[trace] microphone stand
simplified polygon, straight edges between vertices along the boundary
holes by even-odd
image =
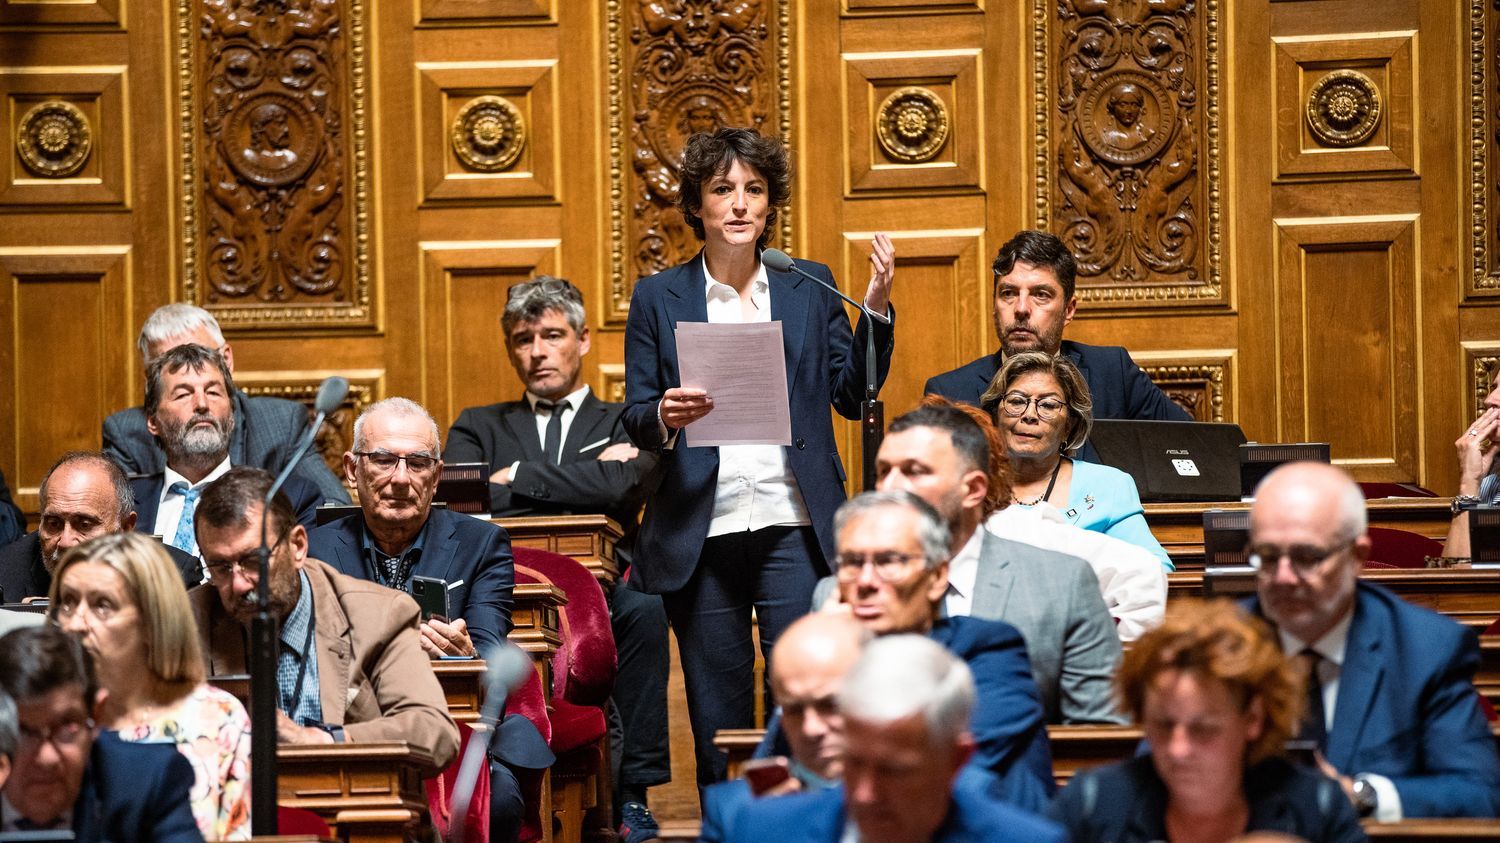
[[[263,501],[260,544],[258,549],[259,571],[256,592],[256,611],[251,624],[249,658],[252,743],[251,750],[251,824],[254,837],[278,835],[277,705],[278,687],[277,676],[279,621],[270,612],[268,527],[272,500],[313,442],[331,406],[337,406],[348,388],[343,378],[329,378],[319,390],[317,413],[305,436],[273,483]],[[343,381],[343,389],[331,388],[330,381]]]
[[[767,249],[767,253],[774,252],[786,258],[788,270],[814,282],[857,309],[864,315],[866,323],[866,377],[865,400],[861,402],[862,477],[864,491],[875,489],[877,454],[883,438],[883,403],[878,397],[879,390],[876,349],[874,335],[874,314],[861,302],[857,302],[832,285],[797,266],[791,258],[778,250]]]

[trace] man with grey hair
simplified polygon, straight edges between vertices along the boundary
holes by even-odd
[[[161,537],[169,545],[192,555],[198,555],[193,516],[198,498],[209,483],[226,473],[233,464],[231,449],[235,421],[232,410],[233,381],[223,356],[216,350],[190,343],[167,349],[148,366],[145,403],[148,431],[156,438],[167,458],[162,471],[130,480],[137,515],[136,530]],[[301,523],[310,527],[322,495],[314,485],[294,475],[288,478],[283,489],[292,501]]]
[[[1475,632],[1433,612],[1410,605],[1392,592],[1359,580],[1360,569],[1371,553],[1364,499],[1357,484],[1342,470],[1326,464],[1306,462],[1281,466],[1258,485],[1250,513],[1250,561],[1257,569],[1257,596],[1246,605],[1274,624],[1284,652],[1295,656],[1308,677],[1307,713],[1299,737],[1318,745],[1318,764],[1325,774],[1339,781],[1362,815],[1389,822],[1407,817],[1494,816],[1500,809],[1500,762],[1472,683],[1480,659]]]
[[[423,616],[420,644],[431,658],[479,656],[505,641],[510,628],[515,571],[507,532],[493,523],[431,506],[443,465],[438,427],[426,409],[404,397],[390,397],[368,406],[355,422],[352,449],[343,456],[346,480],[357,489],[361,511],[318,527],[309,534],[309,553],[344,574],[410,593],[414,577],[435,578],[446,593],[450,616]],[[491,749],[491,839],[515,840],[525,813],[519,782],[513,769],[543,769],[554,761],[541,738],[524,718],[513,716],[505,720]]]
[[[591,345],[581,292],[567,280],[541,275],[511,287],[500,325],[508,358],[525,391],[518,400],[464,409],[450,430],[444,457],[449,463],[476,462],[488,465],[491,512],[496,517],[602,513],[616,521],[625,532],[615,551],[623,569],[629,565],[646,478],[657,464],[656,455],[637,451],[621,424],[622,405],[598,399],[583,378],[583,359]],[[618,677],[613,698],[619,718],[612,717],[618,797],[627,843],[652,839],[658,827],[648,810],[647,789],[671,780],[667,718],[668,625],[661,599],[621,583],[606,591],[618,656]]]
[[[833,561],[839,597],[828,609],[848,612],[877,636],[910,633],[928,636],[967,663],[977,682],[979,701],[972,726],[977,748],[972,762],[997,778],[995,794],[1027,810],[1041,810],[1055,788],[1042,706],[1021,634],[1010,623],[964,616],[948,617],[941,611],[947,588],[951,536],[944,520],[929,503],[906,491],[864,492],[842,505],[835,516],[837,552]]]
[[[120,467],[101,452],[73,451],[64,454],[49,468],[40,485],[40,524],[37,530],[0,549],[0,601],[13,602],[47,595],[57,562],[67,550],[97,536],[134,529],[138,519],[130,485]],[[198,559],[168,545],[167,550],[183,577],[185,586],[189,588],[202,580]]]
[[[262,468],[275,475],[283,469],[307,427],[309,415],[306,407],[298,402],[272,397],[251,397],[233,387],[234,354],[213,316],[203,309],[183,302],[159,307],[143,325],[137,342],[144,366],[149,368],[153,361],[179,345],[194,344],[218,351],[224,360],[233,420],[229,449],[232,464]],[[149,475],[165,470],[166,453],[148,428],[148,413],[141,407],[131,407],[110,415],[103,424],[103,450],[129,474]],[[314,448],[301,458],[293,474],[314,485],[327,502],[349,504],[348,493]]]
[[[969,724],[977,699],[975,678],[964,662],[927,637],[897,633],[871,643],[849,673],[836,696],[845,735],[843,787],[779,800],[764,800],[745,809],[734,826],[730,841],[787,840],[837,842],[856,838],[863,843],[917,843],[921,841],[1065,841],[1063,829],[994,799],[985,786],[984,775],[966,766],[977,745]]]

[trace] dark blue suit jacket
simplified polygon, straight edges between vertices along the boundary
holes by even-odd
[[[691,433],[682,432],[671,449],[663,449],[657,406],[665,390],[681,385],[674,331],[678,323],[708,321],[702,253],[690,261],[639,281],[634,290],[627,323],[625,356],[627,392],[624,427],[640,449],[660,452],[660,486],[649,496],[635,551],[637,563],[632,584],[649,593],[669,593],[684,587],[695,569],[712,515],[718,467],[718,448],[689,448]],[[862,316],[852,337],[843,303],[830,292],[795,274],[766,268],[771,294],[771,319],[782,323],[793,444],[785,451],[826,560],[834,552],[833,513],[844,500],[845,473],[836,445],[828,405],[847,418],[857,420],[865,386],[865,332],[871,329]],[[885,381],[894,342],[893,326],[875,321],[879,383]],[[832,273],[823,265],[799,260],[799,267],[833,284]]]
[[[6,485],[4,475],[0,472],[0,545],[8,544],[21,536],[25,531],[26,523],[24,515],[14,503],[9,489]]]
[[[463,618],[480,653],[504,641],[510,630],[514,583],[514,565],[507,531],[490,522],[435,507],[430,510],[421,556],[412,574],[443,579],[450,585],[462,582],[447,593],[454,616]],[[311,530],[309,554],[348,575],[370,580],[375,578],[363,550],[364,514],[358,512]]]
[[[930,839],[936,843],[1005,843],[1011,841],[1030,843],[1063,843],[1068,839],[1062,829],[1051,822],[995,800],[990,795],[993,788],[983,773],[966,768],[953,783],[948,816]],[[841,840],[846,819],[844,790],[840,787],[817,792],[757,800],[744,806],[737,814],[726,839],[732,843],[770,841],[782,843],[837,843]]]
[[[12,543],[0,548],[0,596],[7,603],[19,602],[26,597],[48,596],[52,579],[43,561],[39,533],[31,532]],[[163,542],[162,546],[183,578],[185,588],[192,588],[203,581],[202,568],[199,559]]]
[[[1386,776],[1396,785],[1405,817],[1494,817],[1500,810],[1500,760],[1471,682],[1480,663],[1476,632],[1433,612],[1413,606],[1383,588],[1359,582],[1325,758],[1344,775],[1371,773]],[[1254,613],[1261,613],[1258,597],[1245,602]]]
[[[74,809],[73,826],[77,841],[81,843],[130,843],[134,841],[152,841],[156,843],[200,843],[203,839],[194,819],[189,798],[194,779],[192,767],[173,744],[124,742],[115,732],[105,730],[96,737]]]
[[[132,478],[129,482],[134,496],[137,516],[136,531],[148,534],[154,534],[164,478],[163,472],[141,477]],[[289,499],[297,515],[297,521],[311,531],[316,524],[316,510],[323,500],[322,493],[311,483],[294,474],[288,477],[281,490]],[[171,540],[171,536],[163,536],[163,540]]]

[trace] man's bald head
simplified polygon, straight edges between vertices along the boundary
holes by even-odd
[[[97,536],[134,529],[136,519],[133,496],[125,475],[118,465],[100,452],[76,451],[64,454],[49,470],[42,480],[39,493],[41,507],[38,533],[44,566],[51,573],[64,551]]]
[[[1250,551],[1259,560],[1258,590],[1266,617],[1307,645],[1315,644],[1352,609],[1357,576],[1370,550],[1364,498],[1357,484],[1344,471],[1324,463],[1298,462],[1278,467],[1258,485],[1250,512]]]
[[[781,706],[783,726],[795,760],[824,779],[838,779],[842,773],[843,739],[841,718],[834,700],[848,671],[858,659],[871,635],[865,627],[846,614],[817,613],[803,617],[787,628],[776,642],[771,663],[771,682],[777,703]]]

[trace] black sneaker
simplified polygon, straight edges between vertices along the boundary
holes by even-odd
[[[633,801],[624,803],[621,809],[622,822],[619,831],[620,843],[645,843],[659,839],[660,828],[649,808],[643,803]]]

